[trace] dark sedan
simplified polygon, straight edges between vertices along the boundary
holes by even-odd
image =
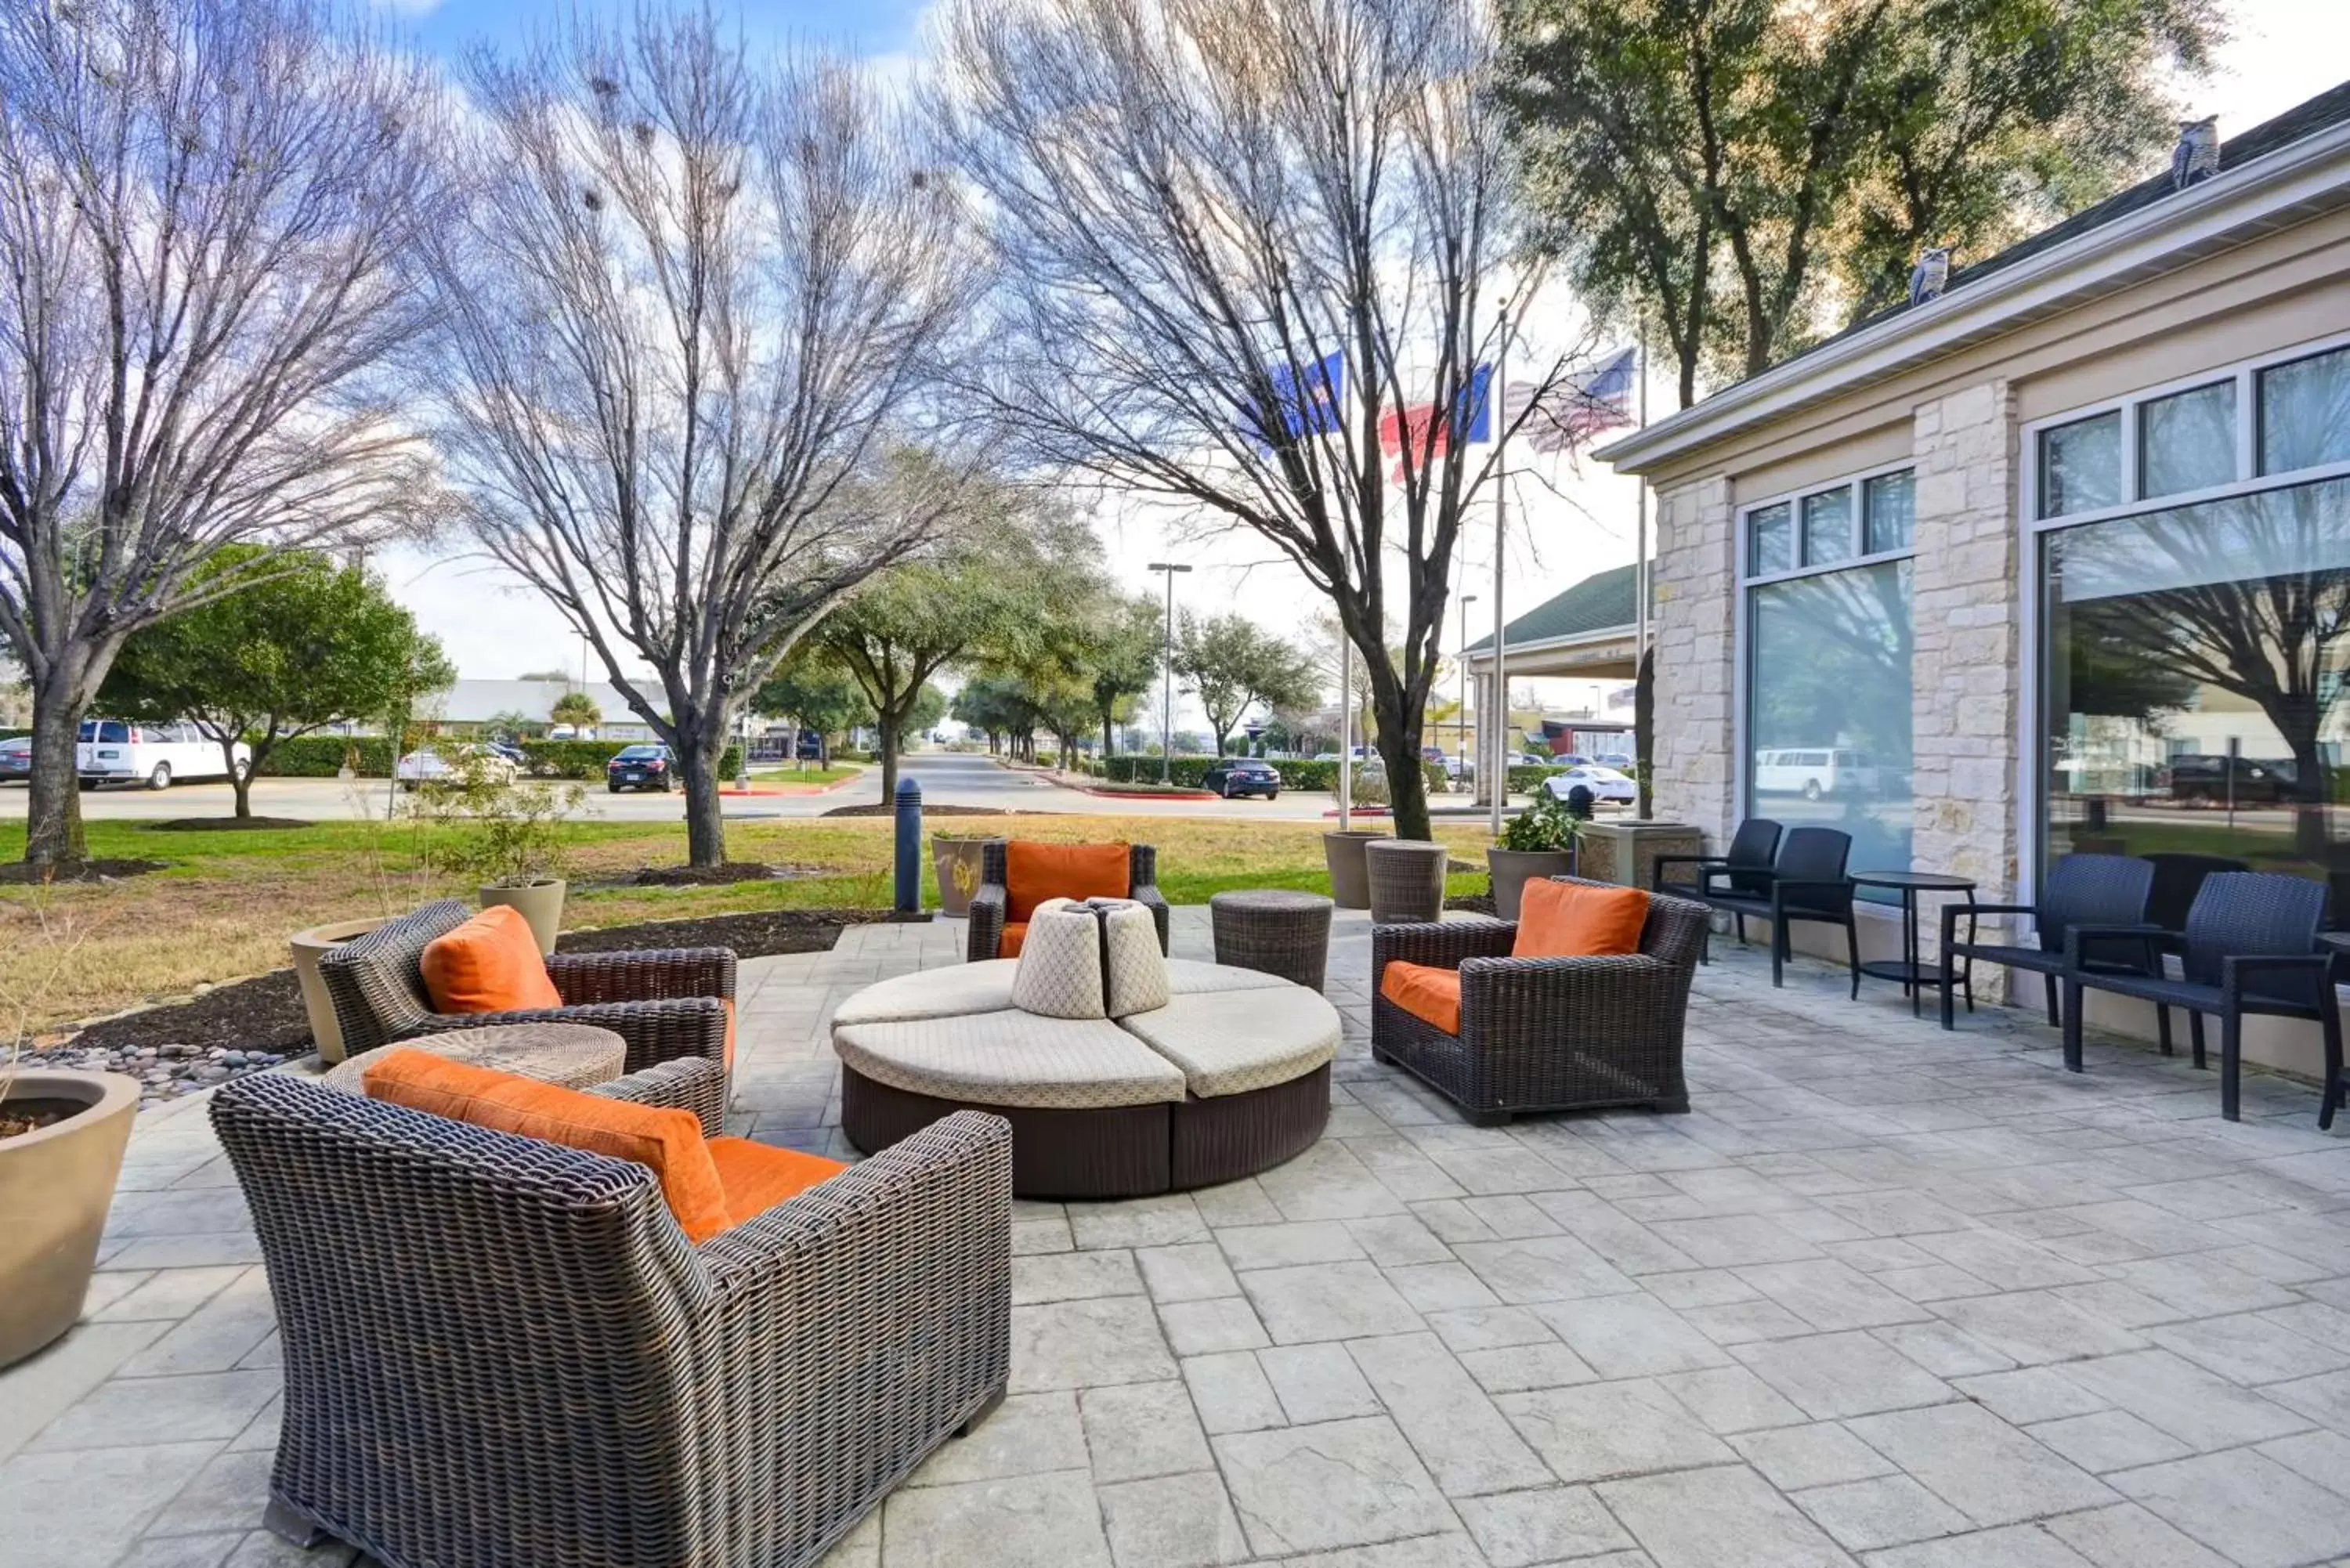
[[[0,741],[0,783],[29,781],[31,769],[31,740],[28,735]]]
[[[676,774],[675,757],[666,744],[649,743],[626,746],[608,763],[608,789],[611,794],[628,790],[655,789],[668,794],[674,788]]]
[[[1269,763],[1257,759],[1240,758],[1220,760],[1202,774],[1202,785],[1228,799],[1253,794],[1261,794],[1268,800],[1276,799],[1281,787],[1281,774]]]

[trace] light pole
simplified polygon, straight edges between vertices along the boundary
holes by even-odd
[[[1174,578],[1177,574],[1187,573],[1192,569],[1190,566],[1161,562],[1149,563],[1148,570],[1166,574],[1165,624],[1162,643],[1162,739],[1161,784],[1171,784],[1172,664],[1171,659]]]
[[[1478,601],[1479,595],[1464,595],[1460,597],[1461,634],[1460,639],[1461,682],[1461,696],[1458,722],[1457,754],[1466,768],[1468,762],[1468,722],[1469,669],[1467,631],[1469,606]]]

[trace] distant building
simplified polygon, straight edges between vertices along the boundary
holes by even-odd
[[[577,681],[553,680],[491,680],[465,678],[420,705],[420,716],[452,724],[484,724],[502,715],[519,714],[538,724],[548,724],[554,704],[571,691],[583,691],[596,704],[603,718],[595,728],[598,739],[645,742],[656,737],[618,689],[608,682],[591,682],[583,687]]]

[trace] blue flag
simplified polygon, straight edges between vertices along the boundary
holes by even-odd
[[[1309,434],[1333,433],[1340,430],[1345,384],[1345,354],[1341,349],[1305,367],[1302,378],[1286,364],[1269,366],[1267,374],[1274,389],[1274,412],[1269,420],[1252,399],[1245,403],[1241,427],[1264,451],[1273,449],[1266,428],[1276,421],[1288,439],[1295,440]]]

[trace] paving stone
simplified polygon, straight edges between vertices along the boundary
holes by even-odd
[[[1660,1568],[1835,1568],[1852,1562],[1825,1533],[1742,1464],[1607,1482],[1596,1488],[1602,1501]]]
[[[176,1321],[194,1311],[244,1273],[243,1266],[161,1269],[147,1274],[124,1276],[140,1281],[137,1287],[94,1309],[86,1303],[85,1316],[95,1322],[125,1322],[160,1319]]]
[[[1452,1262],[1451,1249],[1424,1224],[1411,1214],[1364,1217],[1345,1221],[1346,1228],[1371,1260],[1384,1268]]]
[[[1631,1280],[1579,1239],[1569,1235],[1454,1244],[1454,1254],[1504,1302],[1519,1304],[1583,1299],[1631,1292],[1637,1288]]]
[[[2024,1292],[1945,1301],[1933,1307],[1937,1315],[1979,1342],[1999,1351],[2017,1364],[2028,1366],[2123,1353],[2144,1345],[2144,1337],[2081,1311],[2056,1292]]]
[[[1086,1468],[1088,1462],[1087,1445],[1078,1419],[1076,1396],[1067,1390],[1010,1397],[969,1435],[941,1444],[909,1480],[911,1485],[951,1484]]]
[[[1274,1430],[1221,1435],[1211,1439],[1233,1503],[1253,1550],[1260,1555],[1275,1555],[1367,1544],[1437,1533],[1453,1527],[1454,1514],[1394,1423],[1383,1418],[1363,1418]]]
[[[2247,1568],[2282,1568],[2350,1552],[2350,1500],[2308,1480],[2256,1452],[2239,1449],[2117,1473],[2112,1483],[2135,1501],[2191,1537]]]
[[[2323,1375],[2350,1367],[2350,1345],[2314,1341],[2262,1315],[2241,1314],[2150,1329],[2146,1336],[2153,1342],[2235,1383],[2256,1386]]]
[[[22,1453],[0,1467],[0,1568],[110,1568],[156,1514],[203,1467],[219,1445],[194,1441],[68,1452]],[[47,1528],[26,1528],[36,1521]]]
[[[19,1450],[44,1428],[105,1382],[121,1365],[169,1330],[169,1323],[139,1321],[127,1323],[81,1323],[43,1350],[0,1373],[0,1461]]]
[[[1109,1568],[1111,1558],[1094,1488],[1085,1471],[1076,1471],[931,1487],[903,1488],[891,1494],[884,1506],[883,1533],[889,1568],[964,1568],[972,1560],[972,1542],[983,1541],[989,1568]]]
[[[1069,1203],[1066,1209],[1076,1246],[1083,1250],[1131,1249],[1208,1241],[1208,1227],[1190,1195],[1180,1193],[1107,1203]]]
[[[1858,1331],[1732,1347],[1733,1356],[1814,1419],[1832,1419],[1933,1403],[1952,1397],[1949,1386],[1865,1333]]]
[[[2292,1409],[2229,1383],[2167,1351],[2154,1349],[2064,1365],[2063,1376],[2198,1449],[2211,1449],[2285,1436],[2306,1428],[2311,1422]],[[2290,1405],[2289,1384],[2277,1392]]]
[[[1253,1354],[1243,1351],[1186,1357],[1181,1365],[1182,1375],[1205,1432],[1212,1435],[1279,1427],[1287,1424],[1286,1414]]]
[[[1864,1552],[1965,1532],[1971,1522],[1907,1475],[1893,1475],[1825,1486],[1795,1494],[1793,1501],[1839,1543],[1852,1552]]]
[[[1011,1391],[1030,1392],[1118,1383],[1164,1381],[1177,1372],[1149,1302],[1139,1297],[1111,1297],[1014,1307],[1012,1314]]]
[[[1820,1257],[1819,1248],[1766,1216],[1739,1215],[1676,1221],[1658,1221],[1651,1228],[1660,1240],[1702,1267],[1735,1267],[1791,1262]]]
[[[1720,1345],[1690,1325],[1669,1307],[1643,1293],[1537,1305],[1534,1312],[1571,1348],[1604,1377],[1642,1376],[1728,1366],[1731,1358]]]
[[[1462,1353],[1457,1357],[1487,1394],[1496,1394],[1566,1386],[1597,1380],[1597,1374],[1564,1345],[1553,1342]]]
[[[1583,1559],[1631,1548],[1634,1543],[1587,1487],[1552,1487],[1456,1501],[1454,1505],[1492,1568],[1523,1568],[1571,1559]]]
[[[2097,1480],[1981,1407],[1963,1403],[1859,1417],[1846,1424],[1854,1433],[1981,1527],[2014,1522],[2116,1501],[2112,1492]]]
[[[1247,1301],[1233,1297],[1171,1303],[1159,1308],[1160,1320],[1170,1345],[1179,1356],[1223,1351],[1254,1349],[1270,1344],[1270,1338]]]
[[[1867,1560],[1869,1568],[2084,1568],[2089,1562],[2040,1526],[2019,1525],[1950,1537],[1871,1554]]]
[[[1954,1379],[1950,1386],[2013,1424],[2022,1425],[2097,1412],[2111,1407],[2106,1398],[2051,1369],[2023,1368],[2015,1371]]]
[[[1552,1479],[1538,1459],[1434,1334],[1424,1333],[1391,1337],[1351,1340],[1346,1348],[1440,1489],[1450,1497],[1464,1497],[1546,1484]]]
[[[1572,1482],[1617,1478],[1658,1470],[1719,1463],[1735,1459],[1735,1452],[1707,1430],[1687,1408],[1653,1380],[1634,1380],[1502,1395],[1494,1402],[1560,1480]]]
[[[1756,1266],[1737,1271],[1740,1278],[1819,1330],[1835,1331],[1915,1322],[1929,1316],[1917,1303],[1880,1286],[1861,1272],[1831,1258]]]
[[[1216,1241],[1233,1268],[1245,1270],[1364,1260],[1368,1254],[1347,1226],[1334,1220],[1229,1227],[1216,1231]]]
[[[1381,1414],[1384,1407],[1343,1343],[1325,1343],[1264,1349],[1256,1358],[1293,1426]]]
[[[2045,1422],[2027,1428],[2032,1437],[2084,1469],[2097,1473],[2184,1457],[2192,1451],[2184,1444],[2122,1410],[2111,1410]]]
[[[1806,1417],[1747,1369],[1734,1366],[1661,1376],[1656,1380],[1695,1415],[1711,1432],[1727,1435],[1773,1427],[1801,1425]]]
[[[1895,1469],[1887,1459],[1834,1422],[1821,1422],[1804,1426],[1735,1434],[1729,1439],[1736,1451],[1774,1485],[1787,1491],[1853,1481],[1889,1474]]]
[[[1422,1314],[1426,1322],[1456,1353],[1555,1342],[1555,1337],[1534,1313],[1524,1307],[1505,1305],[1427,1312]]]
[[[99,1387],[45,1427],[26,1451],[47,1451],[226,1440],[236,1436],[280,1386],[277,1375],[261,1372],[228,1372],[165,1377],[110,1380]]]
[[[1390,1286],[1378,1270],[1366,1262],[1245,1271],[1239,1276],[1243,1289],[1274,1343],[1290,1344],[1410,1332],[1423,1325],[1410,1305]]]
[[[220,1568],[245,1540],[247,1532],[239,1530],[199,1535],[161,1537],[150,1534],[127,1553],[136,1568]]]
[[[1082,1428],[1094,1477],[1098,1483],[1139,1480],[1210,1468],[1213,1461],[1188,1387],[1181,1380],[1160,1383],[1127,1385],[1086,1389],[1077,1397]]]
[[[1012,1293],[1014,1305],[1111,1296],[1143,1294],[1144,1285],[1131,1251],[1123,1250],[1076,1251],[1014,1257],[1012,1267]]]
[[[1206,1568],[1243,1563],[1250,1556],[1249,1544],[1215,1472],[1204,1471],[1104,1485],[1097,1489],[1103,1520],[1118,1568]]]
[[[2227,1560],[2182,1534],[2138,1505],[2126,1503],[2113,1507],[2063,1515],[2045,1521],[2041,1527],[2100,1568],[2228,1568]]]
[[[2306,1479],[2343,1495],[2350,1495],[2350,1438],[2333,1431],[2314,1431],[2258,1445],[2259,1452]]]

